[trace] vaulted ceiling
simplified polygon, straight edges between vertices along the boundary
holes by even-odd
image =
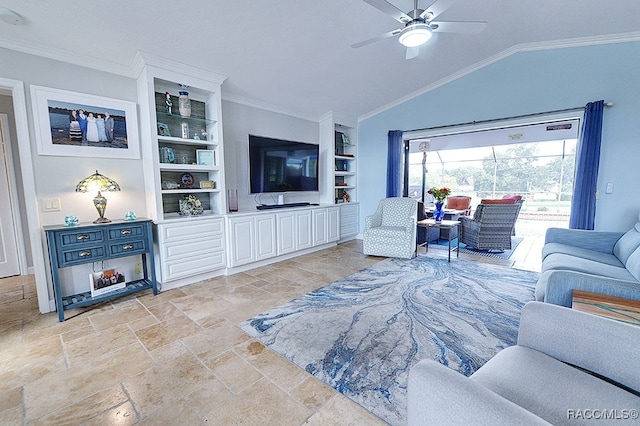
[[[439,33],[421,48],[418,58],[406,60],[404,47],[393,37],[356,49],[351,45],[400,27],[398,22],[361,0],[200,0],[178,1],[158,0],[66,1],[0,0],[0,8],[11,9],[23,17],[23,25],[13,26],[0,21],[0,46],[131,76],[135,54],[139,50],[202,68],[228,77],[223,86],[223,97],[315,120],[326,112],[333,111],[355,118],[361,117],[420,91],[517,51],[587,44],[640,40],[640,1],[636,0],[560,0],[515,1],[511,0],[457,0],[437,18],[446,21],[478,20],[487,22],[486,28],[478,35]],[[413,0],[389,0],[404,12],[413,9]],[[428,7],[434,0],[419,1],[420,8]]]

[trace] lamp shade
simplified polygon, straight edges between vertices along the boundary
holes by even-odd
[[[428,24],[424,23],[415,23],[407,26],[401,31],[399,38],[399,42],[406,47],[417,47],[427,42],[432,36],[432,29]]]
[[[96,173],[80,181],[76,186],[75,191],[84,193],[87,192],[97,192],[97,196],[93,200],[94,205],[99,213],[99,217],[92,223],[107,223],[112,221],[104,217],[104,215],[106,208],[107,202],[106,198],[101,195],[101,191],[109,192],[120,191],[119,185],[113,180],[100,174],[96,169]]]
[[[82,180],[76,185],[75,192],[97,192],[101,191],[108,192],[120,191],[120,187],[117,182],[103,175],[99,174],[97,169],[95,173]]]

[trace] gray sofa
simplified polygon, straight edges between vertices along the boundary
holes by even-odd
[[[502,350],[471,376],[466,377],[432,360],[419,361],[410,371],[408,386],[408,425],[420,425],[585,424],[631,424],[638,421],[636,416],[640,409],[640,374],[637,367],[640,356],[640,327],[546,303],[530,302],[523,309],[519,329],[517,345]],[[627,422],[621,421],[626,416]]]
[[[542,255],[542,272],[536,287],[536,300],[570,307],[572,302],[572,290],[576,289],[636,300],[640,300],[640,214],[638,220],[633,228],[626,232],[606,232],[551,228],[547,230]]]

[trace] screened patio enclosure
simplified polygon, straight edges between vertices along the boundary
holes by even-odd
[[[466,195],[472,197],[472,209],[484,198],[500,198],[506,194],[521,194],[525,200],[519,218],[536,218],[563,222],[569,218],[573,188],[579,119],[550,122],[428,137],[409,139],[408,185],[407,192],[408,196],[421,200],[423,196],[423,176],[425,193],[430,187],[450,187],[453,195]],[[424,193],[424,200],[427,205],[433,202],[432,196]]]

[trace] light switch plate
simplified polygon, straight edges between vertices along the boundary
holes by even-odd
[[[610,183],[607,183],[605,192],[606,194],[610,194],[613,193],[614,185],[612,182],[608,182]]]
[[[58,198],[47,198],[42,200],[43,211],[47,212],[60,211],[61,211],[61,206],[60,199]]]

